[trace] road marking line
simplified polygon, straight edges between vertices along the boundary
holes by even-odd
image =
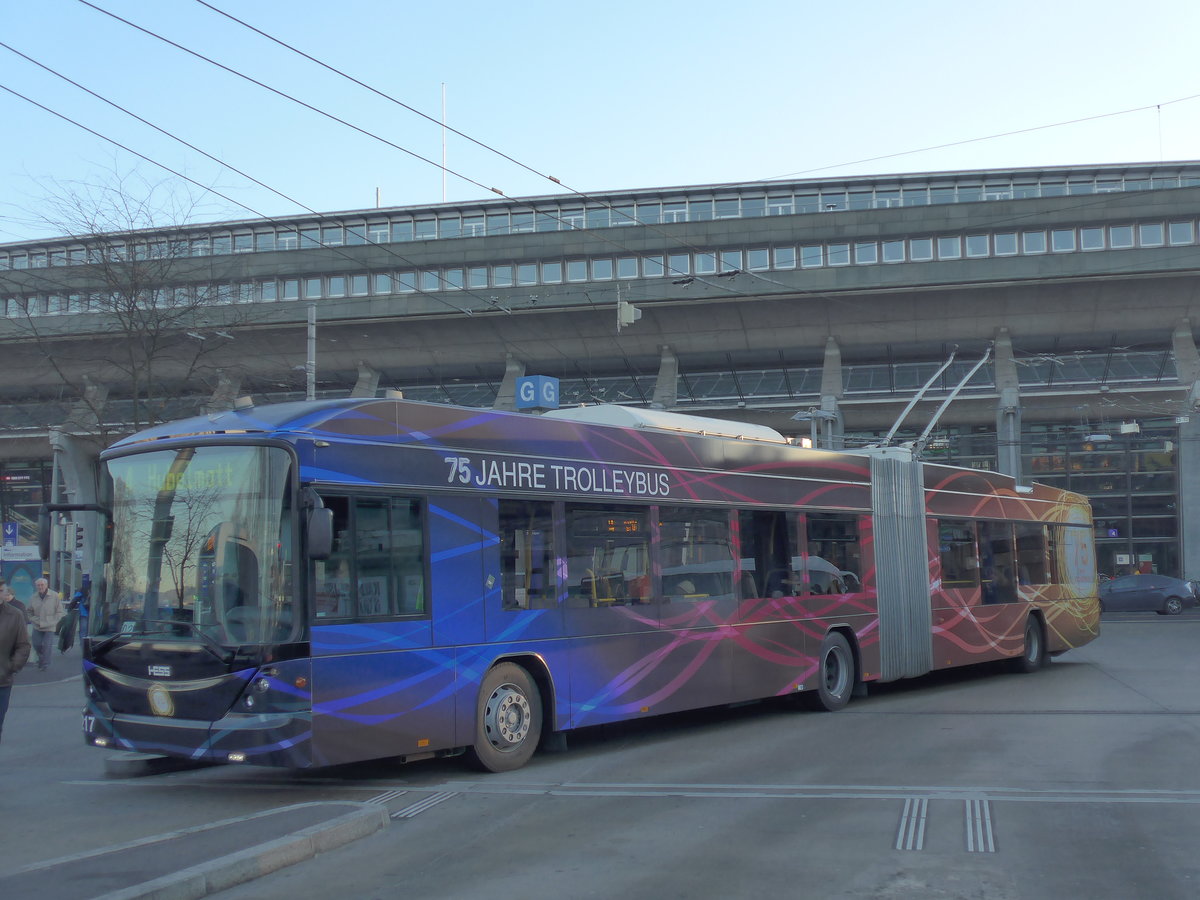
[[[911,798],[905,800],[898,828],[895,849],[904,850],[922,850],[928,810],[928,798]]]
[[[406,818],[411,818],[437,805],[458,795],[457,792],[440,792],[409,806],[397,812],[391,814],[391,819]]]
[[[991,816],[990,801],[986,799],[977,798],[964,800],[966,840],[966,851],[971,852],[996,852]]]
[[[407,791],[398,789],[385,792],[365,801],[367,803],[384,805],[394,799],[407,793]]]

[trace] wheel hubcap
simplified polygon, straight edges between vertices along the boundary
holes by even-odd
[[[844,691],[847,669],[838,651],[832,651],[826,656],[824,668],[824,680],[827,691],[834,696],[839,696]]]
[[[524,741],[530,730],[531,711],[527,698],[514,685],[506,684],[497,688],[489,698],[484,713],[484,724],[490,744],[501,751],[511,749]]]

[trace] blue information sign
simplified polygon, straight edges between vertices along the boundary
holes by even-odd
[[[3,522],[3,546],[17,546],[19,537],[19,523],[15,522]]]
[[[559,405],[559,379],[547,376],[530,376],[517,379],[516,391],[516,406],[518,410],[529,409],[557,409]]]

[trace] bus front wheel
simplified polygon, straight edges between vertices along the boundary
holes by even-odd
[[[484,677],[477,702],[475,722],[475,743],[469,751],[472,763],[485,771],[504,772],[520,768],[530,759],[538,744],[542,728],[542,702],[536,685],[525,668],[508,662],[495,665]]]
[[[823,640],[818,659],[816,690],[804,693],[805,703],[810,709],[830,712],[842,709],[849,701],[855,684],[854,657],[846,638],[838,632],[830,632]]]

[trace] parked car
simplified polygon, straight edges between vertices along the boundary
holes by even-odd
[[[1197,605],[1197,596],[1193,582],[1156,574],[1135,574],[1114,578],[1100,584],[1101,611],[1154,611],[1161,615],[1179,615],[1184,609]]]

